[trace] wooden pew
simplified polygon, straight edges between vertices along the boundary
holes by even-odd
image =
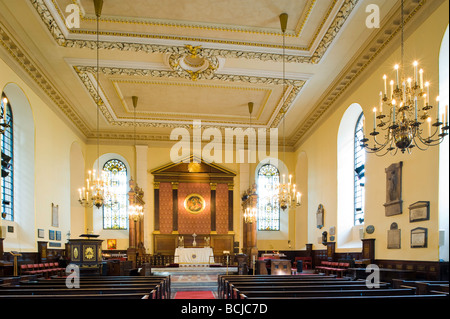
[[[59,295],[64,296],[79,295],[84,295],[88,298],[92,295],[123,295],[127,294],[134,298],[139,295],[143,297],[147,296],[146,299],[170,299],[170,278],[161,276],[156,278],[152,276],[147,278],[141,277],[139,281],[132,277],[125,277],[120,280],[109,280],[109,277],[99,277],[92,281],[90,277],[84,278],[80,278],[80,288],[67,288],[64,278],[45,280],[21,281],[19,285],[4,286],[0,288],[0,298],[6,295],[44,295],[48,296]]]
[[[228,298],[232,290],[233,286],[237,287],[242,286],[253,286],[257,287],[266,286],[289,286],[298,287],[314,285],[326,286],[329,285],[365,285],[365,282],[361,281],[340,280],[334,279],[328,280],[300,280],[266,281],[251,281],[253,280],[239,281],[227,280],[224,282],[223,289],[221,292],[224,299]]]
[[[449,294],[449,281],[414,281],[398,279],[393,279],[393,287],[396,288],[409,287],[413,287],[417,288],[417,295],[440,294]]]
[[[254,276],[250,275],[218,275],[218,294],[219,298],[223,297],[227,288],[227,281],[240,282],[251,280],[253,282],[261,282],[286,281],[318,281],[329,280],[348,281],[352,280],[349,278],[342,278],[336,279],[336,276],[312,275],[308,275],[304,276],[300,275],[283,275],[279,276],[263,275],[258,275]]]
[[[360,291],[365,290],[372,290],[364,284],[344,285],[316,285],[294,286],[232,286],[231,290],[230,299],[237,299],[237,293],[252,292],[258,293],[259,292],[263,292],[268,294],[272,293],[276,294],[300,292],[305,291],[309,292],[314,291],[329,291],[333,290],[335,291],[356,290]],[[388,282],[383,284],[381,284],[379,289],[390,289]]]
[[[258,298],[269,299],[275,298],[278,299],[282,298],[285,299],[289,299],[301,297],[338,297],[361,296],[383,296],[406,295],[415,295],[415,289],[405,289],[384,289],[340,290],[321,290],[299,291],[252,291],[240,290],[235,292],[238,299],[254,299]]]

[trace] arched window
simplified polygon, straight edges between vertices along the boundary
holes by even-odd
[[[277,199],[273,196],[275,193],[279,184],[279,171],[274,165],[266,164],[259,169],[257,182],[258,186],[258,222],[257,229],[261,231],[280,231],[280,206]]]
[[[1,99],[1,106],[2,130],[5,130],[1,136],[1,168],[2,200],[1,204],[2,210],[2,219],[14,221],[14,183],[13,156],[14,152],[13,145],[13,116],[11,106],[5,94],[3,92]]]
[[[102,169],[108,173],[108,179],[110,182],[110,194],[105,199],[103,207],[103,229],[112,229],[116,230],[121,229],[127,229],[127,221],[128,185],[127,170],[125,165],[121,160],[113,159],[106,162]]]
[[[355,209],[354,214],[354,224],[355,226],[364,224],[364,214],[365,192],[364,186],[365,184],[365,150],[361,146],[361,139],[363,139],[364,134],[363,129],[364,115],[362,112],[358,119],[355,127],[354,146],[354,205]]]

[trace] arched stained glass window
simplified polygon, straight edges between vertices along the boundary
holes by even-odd
[[[2,201],[1,205],[2,209],[2,219],[14,221],[14,188],[13,153],[13,116],[11,106],[5,94],[2,94],[1,101],[2,123],[4,123],[4,132],[1,136],[1,169],[2,197]]]
[[[106,229],[115,229],[113,230],[127,229],[127,221],[128,185],[127,170],[125,165],[122,161],[115,159],[107,161],[102,169],[108,173],[108,179],[110,183],[110,194],[105,199],[103,207],[103,228]]]
[[[257,182],[258,188],[258,222],[257,229],[263,231],[280,231],[280,206],[277,199],[274,196],[279,184],[279,172],[277,168],[270,164],[266,164],[259,169]]]
[[[363,129],[364,115],[362,112],[359,117],[355,127],[354,150],[354,167],[355,171],[354,180],[354,205],[355,209],[354,216],[354,224],[355,226],[364,224],[364,214],[365,192],[365,150],[361,146],[361,141],[364,136]]]

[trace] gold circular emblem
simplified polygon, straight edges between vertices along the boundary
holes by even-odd
[[[77,247],[74,247],[73,252],[74,258],[77,259],[78,257],[78,252],[79,254],[78,249]]]
[[[191,213],[196,214],[200,213],[205,209],[206,203],[204,199],[201,195],[197,194],[191,194],[186,197],[186,198],[184,202],[184,206],[187,211]]]

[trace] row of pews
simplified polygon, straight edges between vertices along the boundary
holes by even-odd
[[[448,298],[448,286],[439,282],[439,288],[432,282],[427,282],[428,288],[426,291],[419,289],[420,284],[416,285],[411,282],[396,283],[381,282],[377,288],[372,288],[363,280],[354,280],[347,277],[341,278],[331,275],[316,275],[289,275],[275,276],[258,275],[254,276],[220,275],[218,279],[218,295],[220,299],[311,299],[372,298],[429,298],[440,299]]]
[[[170,276],[88,276],[79,278],[79,288],[68,288],[66,284],[66,278],[62,277],[53,277],[49,279],[41,278],[28,278],[19,281],[0,284],[0,300],[15,299],[170,299],[171,292],[170,285]]]

